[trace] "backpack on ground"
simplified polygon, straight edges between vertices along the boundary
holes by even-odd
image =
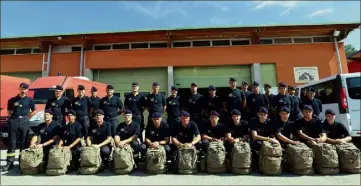
[[[49,154],[47,167],[46,170],[46,174],[49,175],[55,176],[59,175],[63,175],[66,174],[67,171],[70,166],[71,161],[72,157],[72,153],[70,149],[61,148],[57,147],[59,148],[54,148],[50,150]]]
[[[122,147],[116,147],[113,153],[114,163],[114,173],[117,174],[127,174],[131,173],[134,169],[134,167],[135,163],[133,155],[133,151],[132,147],[128,144],[127,144]]]
[[[99,147],[91,146],[85,146],[87,147],[83,147],[83,148],[80,155],[80,164],[79,173],[82,174],[86,175],[95,174],[98,172],[101,165],[102,161],[100,153],[100,149]]]
[[[178,159],[177,157],[178,162],[177,163],[178,173],[183,174],[192,174],[197,173],[197,152],[194,146],[190,148],[184,147],[182,147],[178,149]]]
[[[214,141],[210,142],[207,148],[207,172],[216,174],[217,173],[224,173],[227,171],[226,168],[226,151],[224,145],[222,141]]]
[[[339,144],[336,144],[336,149],[339,157],[340,171],[347,173],[360,173],[360,151],[354,144],[350,143],[343,143]]]
[[[166,157],[166,152],[163,146],[159,145],[157,148],[153,148],[149,147],[147,150],[146,155],[146,169],[148,173],[154,174],[158,174],[163,173],[167,170],[165,169]]]
[[[312,145],[311,147],[314,154],[314,167],[317,173],[324,175],[330,175],[339,173],[339,161],[336,149],[337,148],[333,145],[325,143],[317,143],[316,145]]]
[[[21,174],[28,175],[33,175],[38,174],[41,168],[43,159],[43,148],[27,148],[29,149],[24,149],[20,154],[20,168]]]
[[[311,149],[305,144],[301,143],[296,145],[291,144],[287,145],[286,152],[286,164],[290,171],[295,174],[300,175],[309,175],[314,173],[313,168],[313,153]]]
[[[232,150],[231,159],[231,169],[233,174],[239,174],[241,175],[246,174],[250,174],[252,170],[251,167],[252,156],[250,147],[249,143],[244,143],[246,142],[240,143],[242,142],[238,142],[236,143],[235,143]]]
[[[266,175],[278,175],[282,173],[282,148],[280,144],[276,144],[268,142],[269,141],[264,141],[261,147],[259,154],[259,171]]]

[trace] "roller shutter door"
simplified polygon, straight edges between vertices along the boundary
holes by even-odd
[[[38,72],[17,72],[5,73],[1,73],[2,75],[6,75],[15,77],[26,78],[31,80],[31,82],[35,80],[37,78],[42,77],[42,72],[40,71]]]

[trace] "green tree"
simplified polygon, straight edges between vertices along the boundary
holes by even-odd
[[[353,53],[357,51],[355,47],[353,45],[349,44],[347,44],[346,46],[345,44],[344,50],[345,48],[346,56],[348,56]]]

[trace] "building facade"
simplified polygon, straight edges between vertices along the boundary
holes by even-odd
[[[268,83],[275,87],[280,80],[290,85],[295,85],[337,74],[338,70],[336,46],[338,47],[343,73],[347,73],[348,69],[343,43],[339,41],[347,37],[348,33],[358,27],[361,23],[349,23],[345,24],[301,25],[267,26],[255,26],[224,28],[209,28],[166,30],[121,32],[107,33],[93,33],[26,37],[18,38],[1,38],[1,74],[23,77],[34,79],[38,77],[62,75],[69,76],[85,76],[93,80],[114,85],[116,92],[121,95],[130,91],[131,82],[136,81],[140,83],[141,91],[147,92],[151,91],[151,83],[155,81],[161,84],[160,91],[168,94],[171,85],[175,85],[182,89],[189,89],[191,82],[196,82],[200,88],[205,88],[212,84],[218,87],[228,87],[228,77],[235,77],[239,82],[244,81],[248,82],[257,81],[261,84]],[[333,34],[335,30],[341,31],[335,45]]]
[[[347,56],[348,66],[348,70],[350,73],[357,72],[361,72],[361,50],[358,51],[354,53],[349,56]]]

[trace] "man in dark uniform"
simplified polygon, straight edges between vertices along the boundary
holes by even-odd
[[[91,90],[91,96],[90,98],[92,102],[92,108],[94,111],[99,109],[100,105],[100,103],[101,99],[97,96],[97,91],[99,90],[95,87],[92,87]],[[91,116],[90,123],[90,125],[96,124],[95,112],[93,112]]]
[[[226,109],[228,111],[229,115],[227,120],[225,121],[229,121],[231,117],[230,113],[233,109],[237,109],[238,110],[242,113],[244,113],[244,108],[246,105],[246,97],[245,92],[244,92],[239,89],[237,89],[237,83],[235,78],[230,78],[229,80],[229,84],[230,88],[227,93],[223,99],[226,103],[225,106],[227,106]],[[242,86],[243,88],[243,85]]]
[[[266,83],[265,85],[264,83],[264,88],[265,94],[267,97],[270,104],[270,107],[272,107],[272,101],[275,95],[274,96],[271,92],[271,87],[272,89],[271,85],[270,85]]]
[[[152,123],[148,124],[146,128],[145,138],[145,142],[147,146],[147,148],[153,147],[154,148],[158,147],[159,145],[163,146],[166,152],[168,159],[171,159],[171,155],[170,151],[169,140],[171,135],[168,124],[164,122],[162,122],[162,114],[160,113],[155,112],[152,116]]]
[[[313,110],[312,106],[308,105],[304,105],[303,108],[303,113],[304,117],[296,122],[296,125],[297,135],[301,140],[301,141],[306,143],[310,145],[324,142],[328,139],[327,138],[324,128],[323,123],[318,119],[313,118]]]
[[[141,143],[139,139],[140,133],[140,124],[132,120],[132,112],[129,110],[125,110],[124,113],[124,122],[120,123],[117,128],[116,130],[116,134],[114,138],[115,145],[118,147],[121,147],[127,144],[129,144],[132,148],[136,157],[140,153],[144,155],[145,153],[146,148],[145,144]],[[137,163],[140,160],[139,155],[137,160],[136,158]]]
[[[96,125],[90,126],[89,129],[89,136],[87,136],[87,138],[86,142],[87,146],[95,146],[100,148],[100,153],[102,160],[102,169],[107,167],[109,162],[109,158],[112,151],[111,142],[112,135],[111,132],[111,124],[105,121],[104,120],[105,113],[101,110],[99,109],[95,111],[96,119]]]
[[[171,89],[171,95],[166,99],[167,107],[166,105],[167,117],[167,123],[172,130],[176,125],[180,125],[180,119],[181,111],[180,98],[177,94],[178,89],[174,86],[172,86]]]
[[[302,118],[301,108],[302,102],[300,98],[296,95],[295,94],[295,88],[292,86],[288,86],[288,91],[289,95],[293,100],[293,109],[291,109],[290,118],[291,120],[295,121]]]
[[[59,123],[57,121],[53,120],[53,112],[50,110],[45,110],[44,117],[45,122],[38,125],[38,127],[33,131],[35,134],[31,140],[30,144],[30,148],[36,148],[34,147],[43,148],[43,152],[44,156],[43,157],[43,161],[45,162],[44,167],[46,168],[49,152],[51,149],[55,147],[61,127]],[[38,138],[39,137],[40,137],[40,141],[37,145]]]
[[[253,93],[247,97],[247,111],[248,109],[246,120],[249,120],[253,118],[259,116],[257,115],[261,107],[265,107],[267,109],[269,108],[269,104],[267,96],[264,94],[260,93],[259,87],[259,83],[255,81],[253,83]]]
[[[206,97],[204,108],[205,110],[204,114],[206,118],[206,120],[209,120],[210,113],[213,111],[215,111],[219,114],[222,108],[223,107],[221,98],[220,97],[216,95],[216,87],[212,85],[210,85],[209,88],[209,95],[210,96]]]
[[[295,123],[289,120],[290,113],[290,109],[286,107],[282,107],[279,112],[279,116],[277,119],[272,121],[273,124],[272,124],[275,129],[274,132],[277,138],[281,143],[284,149],[286,146],[288,144],[293,144],[295,145],[300,143],[300,142],[295,140],[296,130]]]
[[[30,118],[35,114],[35,105],[32,98],[26,96],[27,90],[28,92],[29,85],[25,83],[21,83],[19,88],[20,92],[17,96],[13,97],[8,100],[7,108],[8,114],[10,117],[8,123],[8,139],[9,139],[7,155],[7,162],[6,166],[2,168],[2,171],[7,171],[12,168],[14,163],[16,154],[15,151],[18,139],[21,145],[20,150],[24,149],[26,146],[27,139],[26,139],[29,129],[28,123]]]
[[[279,94],[276,95],[272,100],[272,115],[271,119],[274,118],[278,118],[280,110],[282,107],[286,107],[290,109],[292,112],[293,106],[293,101],[292,97],[286,94],[287,92],[286,84],[285,84],[281,82],[278,85],[278,90]]]
[[[70,110],[66,113],[67,121],[68,121],[65,126],[61,129],[61,131],[59,135],[60,140],[59,141],[58,147],[62,147],[68,149],[70,149],[72,153],[72,162],[73,166],[75,169],[79,168],[79,162],[81,150],[81,139],[83,136],[81,129],[81,124],[80,123],[76,121],[76,113],[74,110]]]
[[[315,97],[316,92],[314,88],[310,87],[307,91],[307,99],[306,97],[303,101],[302,99],[303,105],[308,105],[312,106],[313,112],[313,118],[317,118],[317,119],[321,120],[322,104],[320,100],[316,98]]]
[[[349,132],[346,128],[344,124],[335,121],[336,117],[336,113],[331,109],[327,109],[325,112],[326,120],[324,121],[324,125],[325,131],[327,135],[327,139],[326,142],[332,144],[347,143],[353,140]]]
[[[166,100],[163,94],[159,93],[159,83],[155,82],[153,82],[152,87],[152,93],[147,96],[146,102],[146,106],[149,113],[147,123],[151,123],[152,121],[152,115],[154,112],[163,113],[166,111]]]
[[[249,138],[249,127],[247,121],[241,120],[241,112],[235,109],[231,111],[232,117],[232,123],[230,123],[225,127],[227,128],[226,133],[226,141],[227,139],[226,148],[229,156],[232,152],[234,143],[241,142],[248,142]]]
[[[191,83],[191,94],[192,94],[189,100],[188,99],[187,111],[189,112],[191,121],[195,122],[198,126],[199,129],[202,124],[203,124],[202,115],[203,114],[204,98],[202,95],[197,92],[197,86],[195,83]]]
[[[115,134],[115,130],[118,124],[118,116],[122,113],[123,109],[123,104],[119,97],[115,96],[114,93],[114,87],[111,85],[107,85],[107,90],[106,88],[107,94],[107,96],[103,97],[101,100],[100,105],[100,109],[104,111],[105,115],[105,121],[106,121],[111,124],[111,131],[113,137]]]
[[[47,100],[45,107],[45,111],[46,110],[50,109],[54,114],[53,116],[53,120],[58,121],[59,124],[63,125],[65,124],[64,119],[65,112],[71,108],[71,104],[69,100],[69,99],[64,96],[63,95],[63,87],[59,85],[57,85],[55,89],[55,96]]]
[[[87,96],[85,94],[85,87],[82,85],[78,85],[78,96],[73,99],[72,102],[72,109],[77,112],[77,120],[82,126],[82,131],[84,136],[87,136],[88,132],[88,128],[90,124],[89,118],[89,114],[92,113],[92,104],[91,99]]]
[[[140,94],[139,91],[139,85],[137,82],[133,82],[132,85],[132,93],[127,94],[124,99],[124,105],[125,109],[132,111],[132,120],[140,124],[140,134],[142,134],[144,130],[144,118],[143,114],[145,101],[145,97]],[[140,137],[141,141],[143,141],[143,139],[142,135],[138,136]]]
[[[204,126],[201,130],[202,145],[202,149],[203,153],[206,153],[209,143],[213,141],[220,141],[224,142],[225,141],[226,129],[225,125],[219,123],[219,119],[220,115],[216,111],[212,111],[210,114],[210,118],[208,122],[206,122]]]
[[[253,92],[248,91],[248,83],[244,81],[242,81],[241,86],[241,88],[243,92],[244,93],[246,98]]]

